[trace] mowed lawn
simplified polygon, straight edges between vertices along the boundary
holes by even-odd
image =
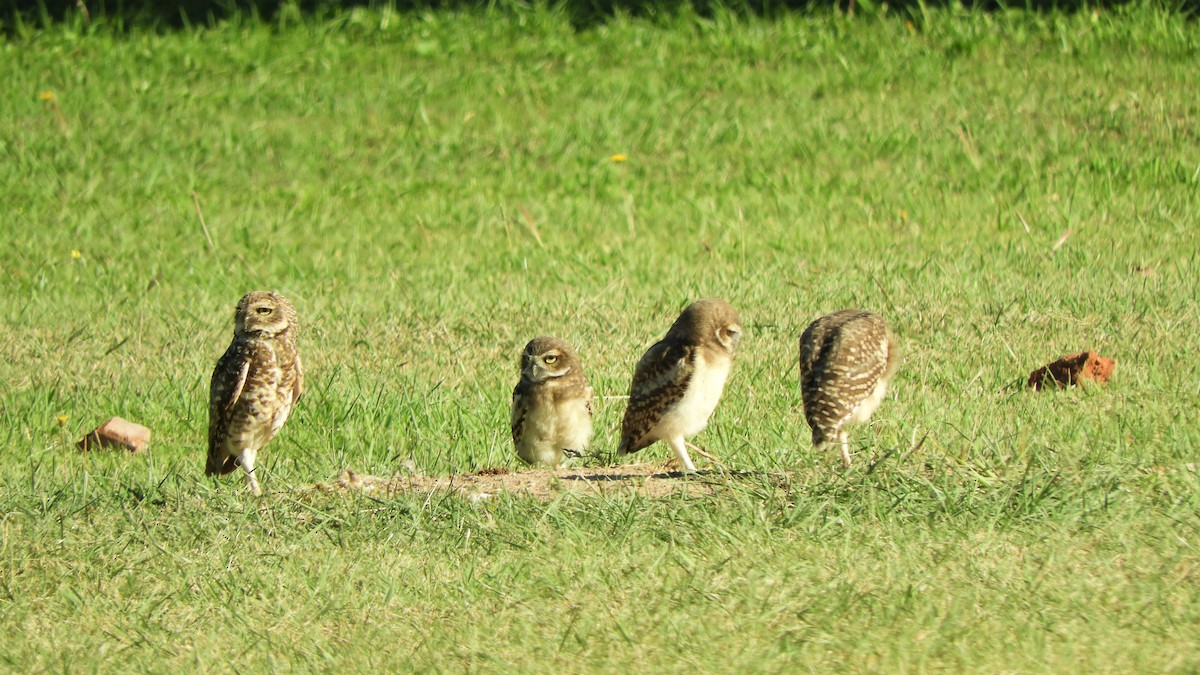
[[[829,12],[775,18],[618,18],[580,31],[547,9],[492,14],[353,12],[120,34],[111,25],[24,27],[0,41],[0,668],[14,671],[1193,671],[1200,669],[1200,25],[1146,6],[1078,15],[933,11],[848,18]],[[311,492],[346,470],[388,476],[521,469],[507,430],[510,396],[524,342],[553,333],[576,345],[598,397],[594,449],[611,459],[635,361],[688,303],[703,296],[725,298],[741,311],[746,333],[724,398],[699,442],[731,471],[682,480],[671,497],[645,496],[619,485],[592,496],[566,490],[549,501],[503,494]],[[233,306],[243,292],[274,288],[295,301],[308,393],[284,430],[266,449],[261,478],[267,494],[251,498],[241,476],[203,478],[208,380],[232,333]],[[870,425],[852,432],[855,466],[811,450],[798,396],[797,337],[816,316],[851,305],[880,312],[891,321],[904,354],[893,388]],[[1092,348],[1117,361],[1108,385],[1034,394],[1022,386],[1035,367],[1066,353]],[[113,414],[154,431],[149,453],[75,450],[74,441]],[[664,462],[670,453],[660,443],[628,461]]]

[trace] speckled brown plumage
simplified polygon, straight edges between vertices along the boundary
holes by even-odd
[[[635,369],[629,400],[622,424],[622,436],[618,454],[623,455],[636,452],[650,445],[658,439],[649,436],[649,432],[659,421],[664,411],[670,409],[683,398],[694,373],[695,347],[675,341],[668,342],[664,339],[651,347],[639,361]]]
[[[819,448],[832,441],[840,442],[843,463],[848,466],[850,462],[846,425],[867,421],[882,400],[888,383],[897,365],[897,353],[886,321],[878,314],[860,310],[848,309],[832,313],[816,320],[805,330],[800,339],[800,367],[801,389],[806,419],[812,430],[812,443]]]
[[[303,392],[304,378],[300,356],[296,348],[297,316],[292,304],[278,293],[257,291],[245,295],[236,306],[234,338],[214,369],[210,387],[208,448],[206,475],[224,475],[241,466],[247,473],[251,491],[260,495],[261,490],[254,472],[256,455],[283,426]]]
[[[589,443],[592,433],[592,399],[594,394],[586,379],[579,356],[567,341],[545,335],[531,340],[524,349],[521,362],[521,377],[513,392],[510,419],[513,441],[519,457],[527,463],[555,467],[567,457],[581,455]]]
[[[638,362],[631,385],[629,402],[623,420],[619,456],[636,452],[662,439],[669,444],[686,471],[695,471],[685,445],[686,439],[704,429],[721,396],[742,330],[738,313],[726,301],[702,298],[685,309],[662,340],[651,347]]]

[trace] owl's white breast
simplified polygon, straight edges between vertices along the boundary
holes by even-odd
[[[655,429],[657,437],[666,438],[682,436],[688,438],[702,431],[707,425],[709,418],[715,409],[723,392],[723,388],[731,368],[732,359],[724,355],[717,355],[711,359],[706,358],[702,350],[696,354],[695,369],[686,392],[682,399],[669,411],[663,417]]]
[[[586,449],[592,434],[591,418],[587,408],[588,399],[581,398],[566,401],[557,406],[549,402],[531,406],[527,411],[522,436],[516,443],[517,454],[527,462],[556,465],[563,460],[563,449],[581,451]]]
[[[564,448],[582,451],[587,447],[591,439],[592,433],[591,415],[588,408],[590,397],[571,400],[562,406],[561,414],[563,419],[559,429],[559,441]]]

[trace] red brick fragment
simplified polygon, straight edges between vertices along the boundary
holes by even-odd
[[[1072,386],[1084,381],[1105,382],[1110,378],[1116,363],[1112,358],[1102,357],[1092,350],[1065,356],[1032,372],[1026,385],[1036,390],[1052,386],[1063,387]]]
[[[148,445],[151,433],[147,427],[125,420],[119,417],[114,417],[109,420],[85,436],[77,445],[82,450],[88,451],[100,447],[121,447],[133,453],[143,452]]]

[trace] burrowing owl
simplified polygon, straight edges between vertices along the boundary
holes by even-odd
[[[557,466],[567,456],[580,456],[592,437],[592,405],[593,391],[586,379],[579,357],[569,344],[555,337],[537,337],[527,344],[521,357],[521,377],[513,392],[511,412],[511,429],[518,456],[527,463]]]
[[[304,379],[300,356],[296,349],[297,317],[294,307],[286,298],[273,292],[254,291],[245,295],[236,306],[234,339],[215,367],[211,380],[210,395],[209,445],[206,468],[206,475],[224,475],[241,466],[248,476],[250,490],[256,495],[262,494],[254,472],[256,453],[270,441],[285,423],[302,393]]]
[[[821,317],[808,326],[800,338],[800,366],[801,388],[806,418],[812,430],[813,445],[819,449],[832,441],[840,442],[842,463],[848,467],[851,462],[845,425],[866,422],[882,401],[889,380],[897,366],[897,353],[887,324],[881,316],[867,311],[846,309]]]
[[[732,306],[720,299],[701,299],[685,309],[662,340],[651,347],[637,364],[631,386],[629,403],[623,420],[619,456],[633,453],[661,439],[670,446],[687,472],[696,471],[687,451],[685,440],[704,429],[721,396],[742,330],[738,314]]]

